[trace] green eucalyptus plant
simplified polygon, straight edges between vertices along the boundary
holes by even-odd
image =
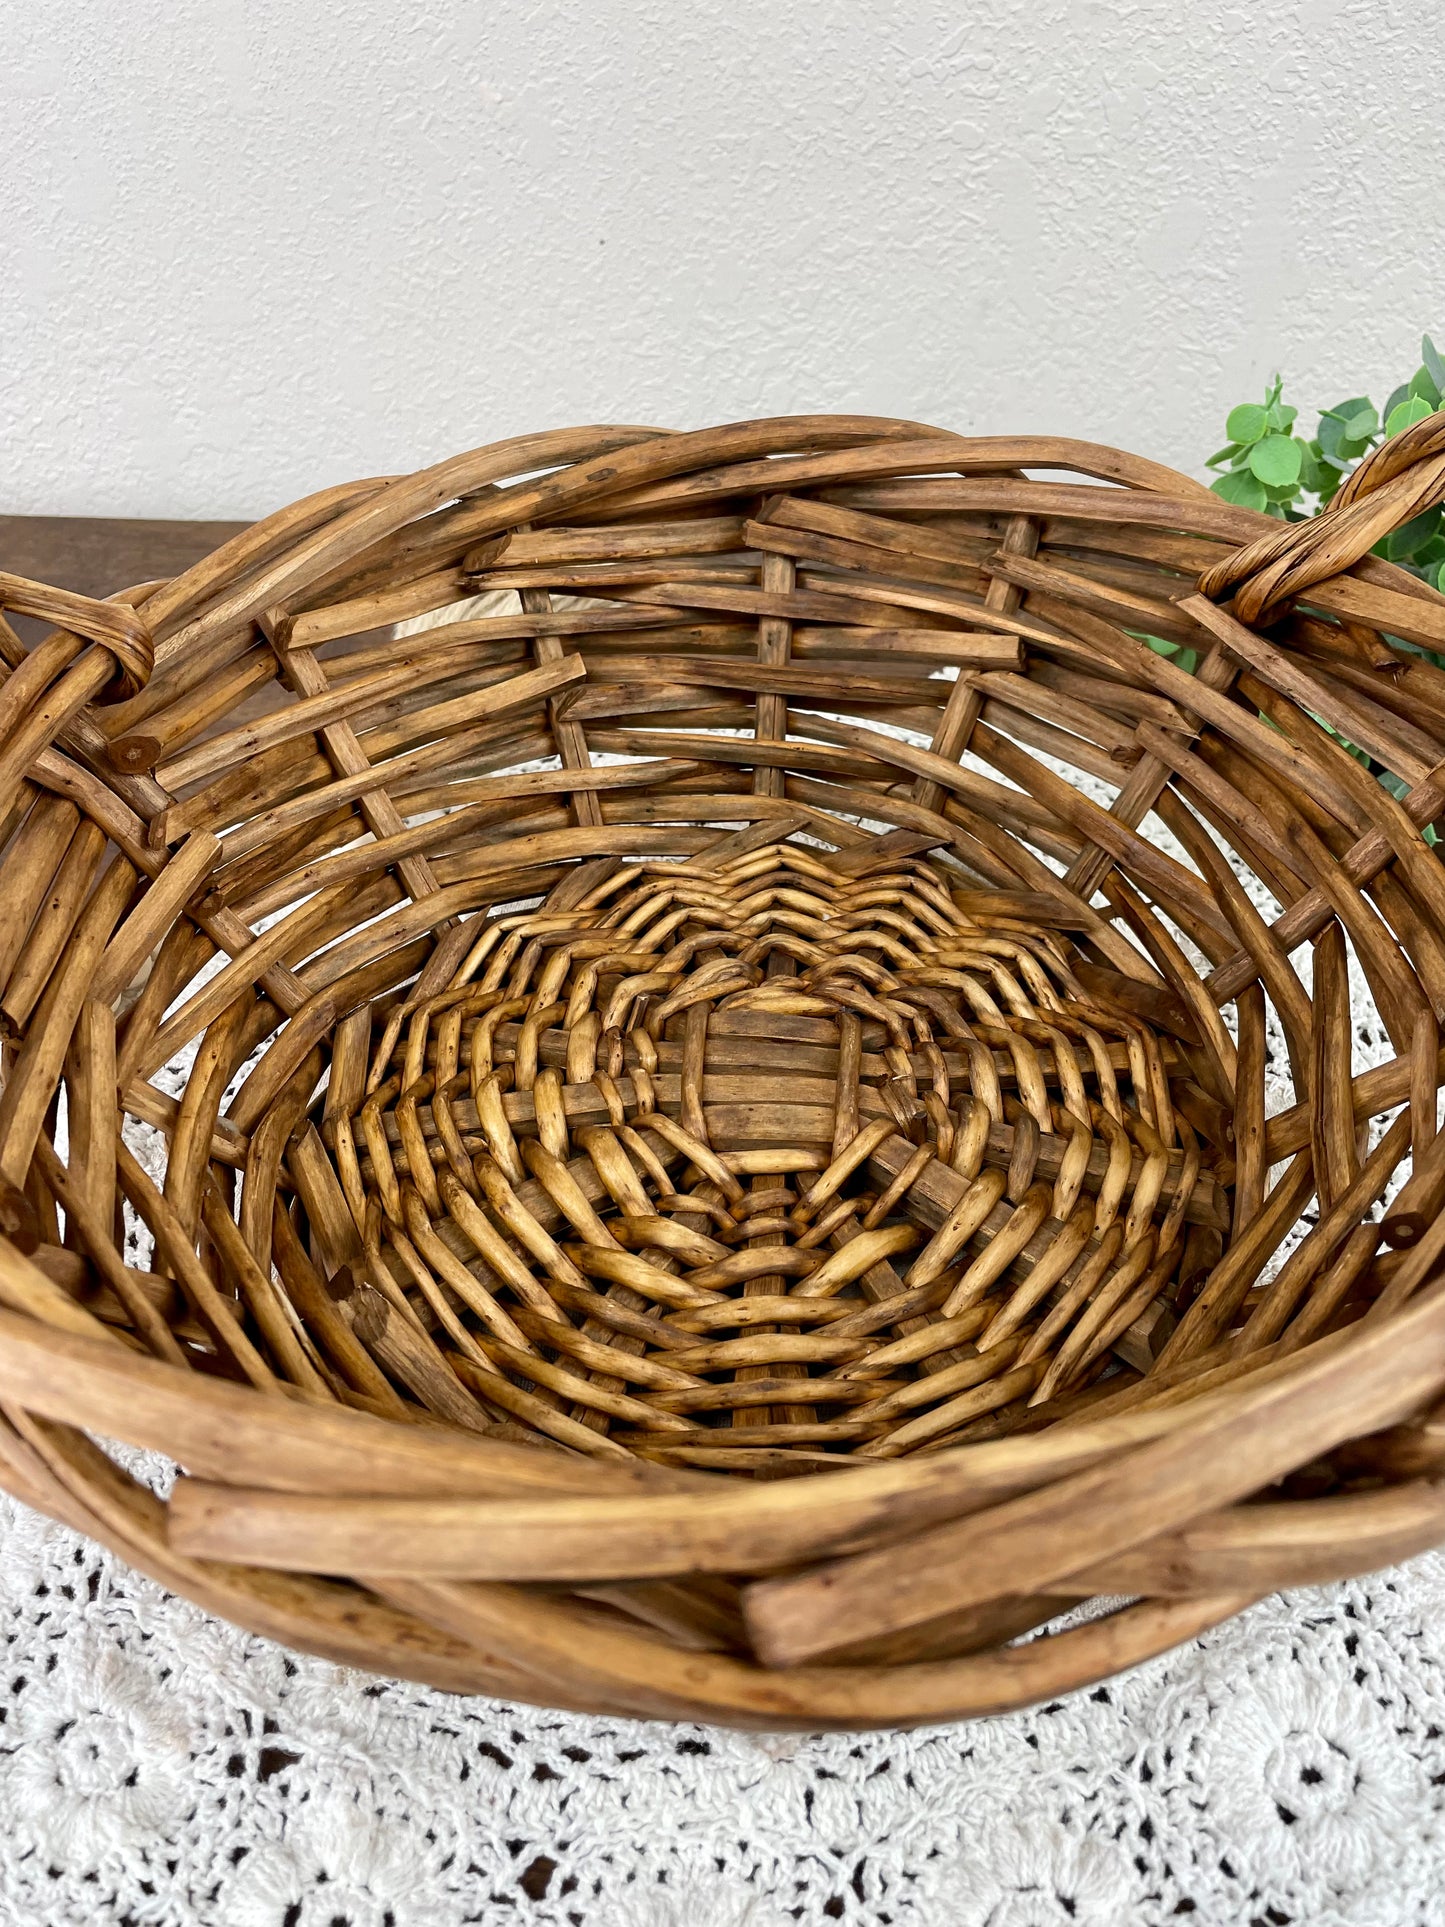
[[[1445,396],[1445,363],[1427,334],[1422,341],[1422,362],[1411,377],[1392,392],[1381,411],[1365,395],[1342,401],[1320,412],[1315,437],[1307,440],[1295,430],[1299,411],[1282,400],[1282,379],[1277,375],[1267,388],[1263,402],[1245,402],[1230,410],[1225,426],[1228,442],[1208,459],[1207,467],[1223,470],[1211,486],[1225,500],[1291,521],[1308,519],[1327,506],[1350,471],[1375,446],[1439,409]],[[1440,507],[1412,519],[1377,545],[1377,552],[1445,591],[1445,528]]]
[[[1382,411],[1365,396],[1354,397],[1320,412],[1316,434],[1310,441],[1295,432],[1298,410],[1282,400],[1282,378],[1276,375],[1261,402],[1242,403],[1230,411],[1225,424],[1228,442],[1208,459],[1207,466],[1222,470],[1211,486],[1224,500],[1289,521],[1308,520],[1329,505],[1345,478],[1373,448],[1445,406],[1445,363],[1427,334],[1422,341],[1422,362],[1413,375],[1391,393]],[[1445,510],[1438,506],[1419,515],[1377,543],[1375,552],[1445,592]],[[1394,796],[1403,797],[1409,788],[1401,777],[1379,765],[1368,752],[1317,718]],[[1192,675],[1198,667],[1199,651],[1159,637],[1141,634],[1139,638]],[[1391,636],[1395,648],[1445,669],[1445,657]],[[1440,843],[1434,824],[1424,826],[1423,837],[1434,847]]]

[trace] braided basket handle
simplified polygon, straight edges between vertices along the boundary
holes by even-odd
[[[149,627],[142,613],[122,600],[99,600],[0,571],[0,609],[46,621],[63,631],[84,638],[109,651],[118,666],[122,694],[132,695],[147,685],[154,666],[154,651]]]
[[[1389,533],[1445,499],[1445,412],[1436,412],[1381,444],[1347,477],[1328,508],[1311,520],[1283,524],[1207,570],[1199,579],[1200,592],[1217,602],[1234,593],[1234,614],[1251,627],[1270,621],[1285,604],[1314,585],[1347,571]]]

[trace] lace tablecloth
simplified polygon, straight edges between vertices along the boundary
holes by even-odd
[[[1110,1684],[1022,1715],[900,1734],[776,1737],[568,1716],[392,1683],[299,1657],[219,1623],[19,1505],[2,1502],[6,1667],[0,1701],[0,1919],[6,1927],[486,1927],[800,1927],[850,1921],[874,1927],[1120,1927],[1189,1920],[1201,1927],[1436,1927],[1445,1922],[1445,1553],[1378,1577],[1264,1603],[1208,1637]]]

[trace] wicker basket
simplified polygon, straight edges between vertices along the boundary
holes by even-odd
[[[1381,536],[1445,494],[1445,416],[1389,441],[1315,523],[1274,524],[1153,463],[1069,440],[957,437],[905,421],[801,417],[678,435],[615,427],[543,434],[314,496],[250,529],[183,576],[98,603],[0,575],[0,603],[57,625],[29,654],[0,622],[3,1090],[0,1109],[0,1482],[202,1605],[299,1648],[444,1686],[581,1709],[781,1727],[896,1725],[1001,1710],[1087,1683],[1192,1636],[1271,1588],[1373,1568],[1445,1537],[1445,1285],[1445,1134],[1435,1132],[1445,989],[1445,874],[1427,833],[1445,798],[1444,599],[1371,553]],[[165,1451],[185,1469],[167,1504],[118,1468],[89,1434]],[[1367,980],[1393,1060],[1354,1071],[1349,959]],[[1095,1594],[1133,1602],[1073,1628],[1014,1643]]]

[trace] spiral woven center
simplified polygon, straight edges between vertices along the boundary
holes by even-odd
[[[404,1373],[404,1285],[419,1284],[451,1337],[456,1368],[486,1406],[567,1443],[736,1468],[809,1465],[838,1447],[880,1458],[973,1434],[996,1408],[1031,1393],[1041,1402],[1079,1384],[1120,1342],[1150,1356],[1167,1285],[1217,1251],[1225,1217],[1193,1132],[1169,1097],[1182,1044],[1081,985],[1066,936],[1033,920],[1026,895],[967,896],[927,860],[877,860],[853,877],[804,845],[773,845],[721,862],[617,865],[574,906],[493,920],[444,992],[394,1010],[371,1065],[366,1098],[336,1130],[337,1163],[368,1227],[370,1288],[350,1279],[352,1316]]]

